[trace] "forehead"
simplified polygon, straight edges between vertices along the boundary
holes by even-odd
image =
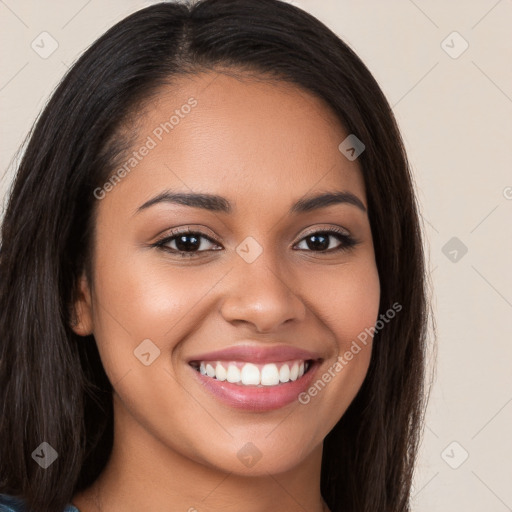
[[[136,161],[122,184],[125,194],[147,198],[166,189],[215,193],[228,197],[237,210],[249,202],[253,205],[287,203],[309,192],[328,189],[347,190],[358,194],[365,205],[364,181],[357,161],[349,161],[337,148],[348,134],[334,113],[321,99],[293,84],[252,78],[247,76],[237,77],[215,72],[181,77],[171,85],[165,86],[145,105],[137,124],[137,140],[132,148]]]

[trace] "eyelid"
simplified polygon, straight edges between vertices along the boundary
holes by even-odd
[[[212,242],[219,243],[215,234],[211,234],[214,232],[202,225],[187,225],[178,227],[166,229],[157,235],[157,243],[160,241],[183,234],[187,234],[189,233],[196,234],[196,233],[201,235],[208,239]]]
[[[309,228],[304,232],[301,232],[300,238],[299,240],[312,234],[324,231],[330,231],[334,230],[346,236],[352,236],[350,232],[345,228],[335,225],[327,225],[321,226],[316,225]]]

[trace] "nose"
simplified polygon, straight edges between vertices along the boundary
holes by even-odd
[[[240,258],[235,264],[235,268],[230,273],[229,281],[226,288],[225,297],[221,307],[221,314],[226,321],[235,324],[247,323],[259,333],[271,332],[277,329],[286,322],[299,322],[304,319],[306,312],[306,306],[294,289],[297,283],[295,278],[292,286],[292,278],[288,272],[283,272],[271,257],[266,257],[264,251],[255,262],[249,263]]]

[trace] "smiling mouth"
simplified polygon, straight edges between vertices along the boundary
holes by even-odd
[[[283,362],[274,362],[262,364],[240,361],[191,361],[190,364],[195,370],[204,376],[219,381],[223,381],[241,386],[254,387],[264,387],[281,386],[299,379],[311,368],[313,360],[306,360],[299,359]]]

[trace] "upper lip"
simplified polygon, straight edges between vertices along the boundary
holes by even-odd
[[[276,362],[283,362],[293,360],[302,360],[321,359],[319,354],[292,346],[283,345],[267,347],[241,344],[223,349],[206,353],[198,354],[192,357],[188,358],[188,362],[199,361],[208,361],[223,360],[259,363]]]

